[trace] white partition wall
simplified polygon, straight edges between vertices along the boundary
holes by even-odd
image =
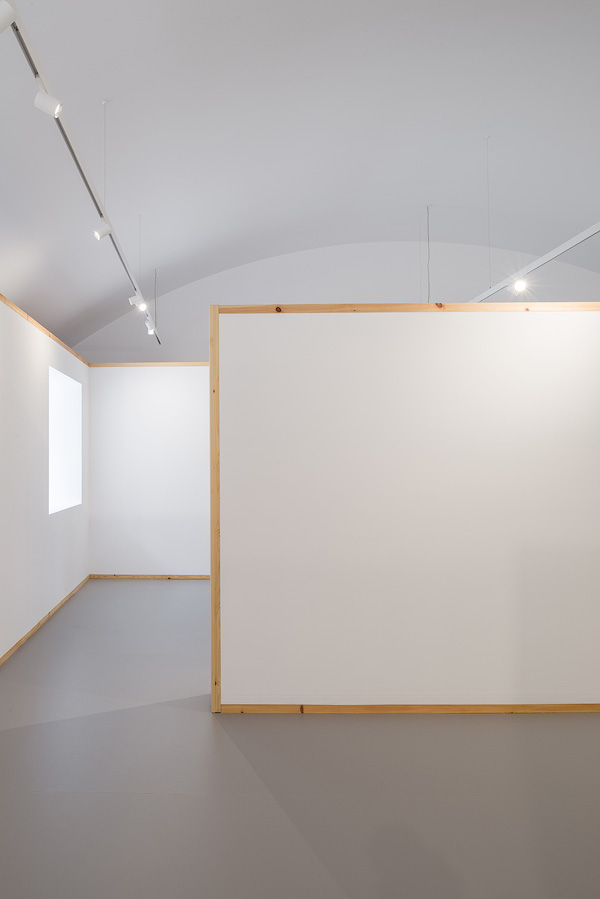
[[[354,307],[354,311],[308,311],[301,307],[212,307],[213,431],[213,710],[317,710],[329,707],[535,707],[550,706],[600,708],[600,661],[596,645],[600,626],[600,312],[564,306],[527,313],[523,307]]]
[[[209,497],[209,367],[197,365],[99,365],[90,368],[91,443],[91,574],[114,575],[208,576],[210,572]]]

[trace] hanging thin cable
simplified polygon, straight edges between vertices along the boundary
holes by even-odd
[[[427,205],[426,232],[427,230],[427,303],[430,303],[430,234],[430,207],[431,206]]]
[[[103,204],[106,209],[106,109],[107,101],[102,99],[103,111]]]
[[[140,213],[139,218],[139,245],[138,249],[139,253],[138,258],[138,282],[142,283],[141,282],[141,277],[142,255],[142,216]]]
[[[422,245],[421,226],[422,218],[420,215],[418,218],[418,230],[419,252],[419,301],[422,302],[422,294],[423,296],[422,287]]]
[[[157,303],[157,283],[158,281],[157,270],[155,267],[154,272],[154,300],[155,322],[158,327]]]
[[[487,193],[487,226],[488,248],[488,269],[489,287],[491,288],[492,284],[491,267],[491,227],[490,204],[490,190],[489,167],[489,144],[490,136],[488,136],[486,140],[486,171]]]

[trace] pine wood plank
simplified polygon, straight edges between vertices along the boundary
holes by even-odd
[[[210,455],[211,477],[211,707],[213,712],[221,712],[221,632],[220,609],[220,454],[219,409],[219,306],[210,305],[210,351],[209,356],[210,378]]]
[[[89,363],[65,343],[53,334],[47,329],[26,313],[19,307],[0,294],[0,301],[11,309],[48,337],[55,342],[80,361],[89,367]]]
[[[518,714],[561,713],[600,713],[600,703],[572,704],[498,704],[400,705],[387,704],[377,705],[348,705],[280,704],[233,704],[223,703],[220,710],[224,713],[255,714],[426,714]]]
[[[442,312],[557,312],[600,311],[600,302],[543,302],[521,303],[445,303],[363,304],[323,304],[235,305],[219,306],[219,314],[261,314],[284,313],[345,313]]]
[[[148,579],[181,580],[210,580],[210,575],[137,575],[129,574],[125,575],[119,574],[90,574],[89,579]]]
[[[90,362],[88,364],[90,368],[131,367],[206,367],[210,364],[207,362],[116,362],[96,363]]]

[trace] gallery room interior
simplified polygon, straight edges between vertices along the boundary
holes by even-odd
[[[0,868],[5,899],[404,897],[586,899],[599,893],[600,607],[600,203],[595,185],[600,128],[595,116],[599,11],[587,2],[414,4],[373,0],[175,2],[0,0],[0,424]]]

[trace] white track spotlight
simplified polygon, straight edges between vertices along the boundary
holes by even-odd
[[[155,325],[153,320],[151,316],[146,312],[146,320],[145,322],[149,336],[154,335],[155,331]]]
[[[527,283],[523,280],[517,280],[513,286],[513,291],[517,294],[522,293],[527,287]]]
[[[15,20],[15,11],[11,5],[5,0],[0,0],[0,33],[10,26]]]
[[[112,229],[109,223],[103,218],[101,225],[93,231],[93,236],[98,240],[102,239],[110,234]]]
[[[129,298],[129,302],[131,306],[136,306],[140,311],[145,312],[147,308],[147,303],[142,299],[144,298],[136,296]]]
[[[49,115],[55,118],[58,118],[62,110],[62,103],[55,98],[46,93],[44,90],[40,90],[36,95],[34,101],[34,106]]]

